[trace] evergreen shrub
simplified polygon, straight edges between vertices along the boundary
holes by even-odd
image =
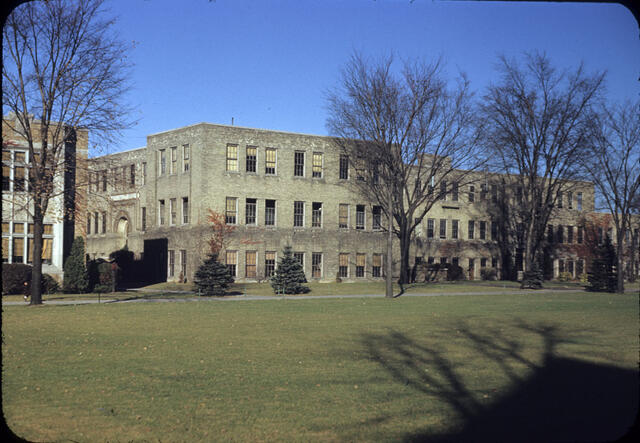
[[[202,295],[207,296],[221,296],[225,295],[227,289],[234,281],[226,266],[218,261],[218,254],[209,254],[208,258],[199,267],[194,276],[195,289]]]
[[[606,236],[604,242],[596,247],[594,253],[595,257],[592,261],[588,274],[588,284],[585,290],[597,292],[616,292],[617,286],[617,274],[616,270],[617,260],[616,252],[609,236]]]
[[[283,254],[271,279],[271,285],[275,293],[295,294],[306,293],[310,292],[310,288],[302,284],[307,283],[303,268],[293,255],[291,246],[284,246]]]
[[[30,287],[32,268],[30,265],[15,263],[2,263],[2,291],[3,295],[18,294],[25,294],[26,288]],[[23,284],[26,282],[28,283],[27,287]]]
[[[89,277],[85,263],[85,254],[84,239],[79,236],[74,239],[70,254],[67,258],[64,264],[64,270],[63,291],[69,293],[83,293],[89,291]]]

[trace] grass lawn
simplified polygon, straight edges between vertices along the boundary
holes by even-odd
[[[29,441],[220,441],[384,441],[442,439],[535,440],[611,440],[620,436],[636,417],[638,397],[638,296],[563,292],[532,295],[468,295],[449,297],[402,297],[395,299],[284,299],[263,301],[117,304],[57,306],[6,306],[2,316],[2,389],[4,418],[15,434]]]

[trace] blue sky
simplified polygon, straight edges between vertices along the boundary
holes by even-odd
[[[446,72],[452,80],[460,72],[466,72],[478,96],[495,76],[496,55],[519,56],[524,51],[545,51],[557,68],[574,67],[583,60],[588,71],[607,70],[608,95],[612,100],[637,99],[640,92],[640,31],[632,14],[619,4],[584,4],[481,2],[435,2],[430,0],[268,1],[222,0],[106,0],[113,14],[119,17],[118,28],[123,40],[132,45],[133,89],[128,98],[137,109],[135,116],[138,122],[112,150],[117,151],[145,146],[147,135],[200,122],[230,124],[233,116],[235,125],[322,135],[326,134],[325,92],[337,84],[340,70],[355,50],[374,58],[393,53],[398,61],[407,58],[420,58],[427,61],[442,56]]]

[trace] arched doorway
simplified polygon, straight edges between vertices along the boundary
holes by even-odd
[[[127,246],[127,241],[129,226],[129,220],[123,216],[118,220],[116,232],[119,234],[119,250]]]

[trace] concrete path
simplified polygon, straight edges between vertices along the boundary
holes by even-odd
[[[195,301],[212,302],[259,300],[295,300],[328,299],[369,298],[384,298],[384,294],[308,295],[265,296],[245,295],[239,295],[219,297],[185,297],[177,298],[171,295],[182,295],[190,293],[183,291],[156,291],[165,295],[152,296],[148,295],[136,296],[133,292],[131,298],[116,300],[107,297],[99,301],[95,299],[59,300],[44,300],[43,305],[72,305],[95,304],[158,302],[191,302]],[[462,296],[467,295],[510,295],[543,294],[561,291],[588,293],[587,291],[578,289],[557,289],[523,290],[512,288],[506,288],[501,290],[493,291],[463,292],[442,292],[404,294],[400,297]],[[29,305],[23,301],[3,301],[1,306]],[[624,294],[637,294],[637,290],[627,290]],[[147,294],[152,291],[139,291]]]

